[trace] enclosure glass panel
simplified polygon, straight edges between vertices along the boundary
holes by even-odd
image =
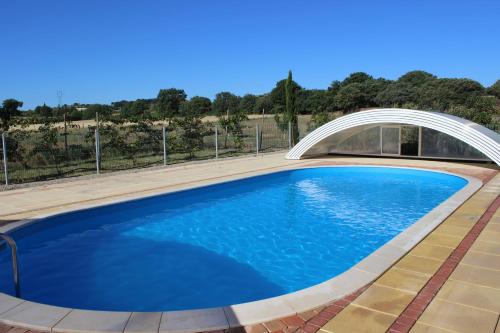
[[[401,126],[401,155],[408,156],[418,156],[419,134],[419,127],[415,126]]]
[[[400,131],[399,127],[382,127],[382,154],[399,154],[400,144]]]
[[[468,159],[486,159],[488,158],[476,149],[460,140],[441,132],[426,128],[422,128],[422,156],[431,157],[461,158]]]
[[[338,134],[338,141],[334,143],[331,149],[331,153],[360,154],[380,154],[380,126],[364,129],[359,127],[350,129],[342,132]]]

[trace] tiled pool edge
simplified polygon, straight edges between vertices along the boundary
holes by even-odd
[[[345,273],[318,285],[289,294],[269,299],[221,308],[200,310],[165,312],[158,316],[150,313],[143,313],[88,311],[61,308],[19,300],[0,293],[0,322],[9,325],[44,331],[65,332],[137,332],[132,327],[143,327],[140,332],[193,332],[217,330],[224,330],[271,321],[275,319],[291,316],[329,304],[355,292],[378,277],[404,255],[481,187],[482,183],[476,178],[437,170],[437,172],[452,174],[467,179],[469,183],[414,224]],[[34,220],[26,220],[21,223],[13,223],[8,229],[16,228]],[[2,309],[4,304],[11,304],[12,308]],[[410,167],[409,169],[427,169]]]
[[[455,269],[489,222],[500,205],[500,195],[495,200],[462,240],[449,257],[420,291],[409,305],[405,309],[391,326],[388,331],[390,333],[408,333],[437,294],[440,289],[451,275]]]
[[[411,268],[407,265],[401,266],[399,262],[356,297],[352,298],[352,303],[325,321],[320,329],[320,333],[381,332],[397,333],[408,332],[411,328],[411,332],[476,332],[476,319],[482,323],[481,319],[465,315],[469,322],[466,329],[461,326],[457,329],[448,330],[441,322],[436,325],[427,321],[421,322],[420,317],[420,307],[425,317],[430,310],[424,302],[423,298],[431,298],[429,305],[439,299],[440,295],[437,291],[441,286],[440,282],[450,283],[445,277],[453,269],[453,261],[461,262],[458,255],[462,253],[468,255],[475,245],[477,236],[481,235],[493,220],[497,213],[499,196],[498,189],[500,185],[500,173],[484,181],[485,185],[435,230],[426,237],[421,243],[402,258],[401,262],[406,259],[419,257],[426,260],[420,262],[419,267],[415,266]],[[438,257],[442,257],[439,266],[431,269],[427,272],[424,285],[414,280],[410,281],[409,275],[401,281],[406,280],[406,284],[399,284],[394,280],[390,281],[386,278],[402,270],[418,272],[431,260],[436,261]],[[468,229],[467,233],[453,232],[449,231],[451,235],[459,240],[455,245],[442,243],[437,237],[443,237],[445,229],[451,227]],[[447,313],[446,309],[441,308],[440,312],[433,308],[435,318],[439,320],[446,315],[449,322],[456,324],[459,313]],[[423,247],[435,246],[449,249],[446,256],[422,252]],[[381,288],[397,291],[400,295],[378,294],[373,292],[373,288]],[[412,298],[407,301],[401,299],[402,294],[411,290],[410,286],[415,287]],[[435,276],[444,281],[433,281],[432,285],[428,283]],[[414,307],[410,307],[413,301],[420,295]],[[383,305],[393,304],[392,311]],[[477,330],[483,332],[493,333],[493,330]],[[309,329],[308,333],[316,332]],[[499,320],[495,317],[495,323]],[[413,322],[414,317],[417,321]]]

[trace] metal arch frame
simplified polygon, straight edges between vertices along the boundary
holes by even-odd
[[[407,109],[391,108],[383,108],[357,112],[336,119],[318,128],[306,136],[295,146],[290,150],[286,156],[287,159],[300,159],[304,157],[310,149],[332,135],[340,132],[344,130],[364,125],[389,123],[394,124],[405,124],[429,128],[435,130],[442,132],[458,139],[470,145],[475,148],[500,166],[500,135],[478,124],[465,119],[450,115],[441,113]]]

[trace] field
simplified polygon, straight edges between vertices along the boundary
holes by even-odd
[[[9,185],[97,173],[95,136],[94,129],[95,121],[80,121],[73,124],[64,135],[64,123],[57,123],[52,133],[40,131],[40,125],[33,125],[27,128],[15,129],[7,134],[7,164]],[[134,124],[127,124],[120,126],[100,124],[100,161],[99,166],[102,173],[164,164],[163,147],[162,123],[156,123],[152,126],[145,129]],[[227,134],[224,128],[218,127],[218,149],[217,153],[219,158],[248,154],[255,154],[257,150],[256,125],[259,125],[259,152],[268,152],[288,149],[288,133],[279,129],[272,115],[263,116],[251,115],[245,121],[242,135]],[[215,125],[209,127],[213,128],[203,138],[203,145],[193,152],[183,151],[179,133],[169,132],[166,139],[167,164],[183,163],[187,161],[211,159],[216,158],[216,148]],[[299,117],[299,134],[302,138],[311,130],[309,126],[310,116],[304,115]],[[216,122],[216,117],[204,117],[205,122]],[[4,171],[1,171],[0,182],[5,183]]]

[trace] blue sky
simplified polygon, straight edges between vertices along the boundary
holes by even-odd
[[[142,1],[116,0],[0,0],[0,100],[13,97],[25,102],[25,109],[44,103],[57,105],[57,90],[63,90],[63,103],[106,103],[123,99],[150,98],[155,96],[160,88],[183,87],[189,96],[200,95],[212,97],[219,91],[230,91],[238,94],[267,92],[292,69],[296,81],[306,88],[326,88],[332,80],[340,80],[353,71],[364,71],[373,75],[395,79],[409,70],[422,69],[443,77],[469,77],[489,86],[500,77],[500,0],[373,1],[223,0]]]

